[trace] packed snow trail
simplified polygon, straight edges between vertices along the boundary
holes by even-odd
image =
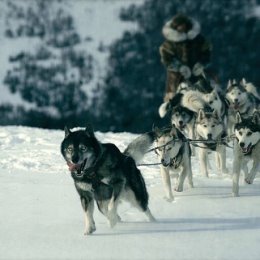
[[[0,160],[0,203],[1,207],[0,220],[1,225],[0,240],[0,259],[178,259],[259,259],[260,251],[259,245],[260,237],[260,180],[258,175],[253,185],[246,185],[241,182],[240,197],[234,199],[231,195],[231,175],[219,176],[214,169],[214,161],[210,162],[213,168],[208,179],[200,175],[197,158],[192,159],[195,188],[189,189],[187,183],[182,193],[174,192],[175,200],[172,204],[164,200],[164,191],[158,166],[140,167],[146,182],[150,198],[150,207],[152,212],[157,219],[157,223],[148,223],[143,213],[138,211],[127,203],[122,203],[119,207],[119,213],[123,221],[115,226],[114,230],[108,227],[105,217],[95,208],[94,216],[96,223],[97,230],[92,236],[84,236],[84,217],[79,198],[74,187],[73,181],[60,154],[60,143],[64,136],[63,131],[46,130],[23,127],[0,127],[0,142],[2,154]],[[113,142],[123,151],[127,145],[136,135],[128,133],[98,133],[97,138],[103,142]],[[144,163],[158,162],[155,153],[150,153],[144,158]],[[228,149],[227,165],[230,171],[232,163],[232,150]]]

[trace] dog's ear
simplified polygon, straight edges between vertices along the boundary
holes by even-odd
[[[169,112],[170,108],[170,104],[169,102],[165,102],[161,104],[158,110],[158,112],[161,118],[165,117],[165,115]]]
[[[219,119],[219,116],[217,111],[215,110],[214,109],[212,114],[214,118]]]
[[[205,113],[204,113],[203,109],[200,109],[198,115],[198,120],[200,121],[205,117]]]
[[[88,137],[94,137],[94,131],[92,125],[89,123],[88,122],[85,129],[85,133],[86,133]]]
[[[232,85],[231,80],[229,80],[227,85],[227,89],[229,89]]]
[[[260,125],[260,118],[259,111],[255,110],[252,117],[252,122],[257,125]]]
[[[241,123],[242,122],[242,118],[239,111],[238,113],[237,111],[236,116],[236,123]]]
[[[71,133],[70,129],[66,126],[64,128],[65,134],[65,138]]]
[[[236,79],[233,79],[232,84],[233,85],[237,85],[237,83]]]
[[[240,85],[244,87],[245,88],[247,83],[244,77],[240,82]]]

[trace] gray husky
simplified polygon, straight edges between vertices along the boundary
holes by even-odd
[[[133,141],[122,154],[117,147],[111,143],[107,143],[103,144],[98,141],[95,136],[92,128],[89,124],[85,130],[70,131],[68,128],[65,128],[65,137],[61,144],[61,152],[69,168],[71,175],[74,180],[76,189],[80,197],[81,202],[85,215],[85,234],[92,234],[96,229],[93,217],[94,205],[94,199],[99,209],[107,218],[110,226],[113,227],[120,219],[117,213],[117,206],[121,199],[125,199],[145,213],[151,222],[155,220],[148,207],[148,195],[143,177],[136,166],[135,160],[141,159],[154,140],[155,135],[152,132],[142,135]]]
[[[171,128],[163,130],[156,129],[156,142],[158,149],[156,149],[158,156],[160,160],[161,164],[160,168],[163,182],[165,187],[166,197],[166,201],[173,201],[174,197],[172,192],[170,174],[171,171],[179,171],[178,181],[175,190],[179,192],[183,191],[183,183],[187,175],[190,187],[193,187],[192,173],[191,164],[191,150],[189,144],[186,139],[184,135],[174,126]]]
[[[236,113],[239,112],[242,117],[246,117],[253,114],[254,109],[257,109],[258,103],[258,99],[254,92],[253,91],[253,86],[254,85],[246,83],[244,79],[239,83],[236,82],[236,80],[231,81],[229,80],[226,92],[226,98],[228,102],[229,106],[228,111],[228,135],[232,135],[234,130],[234,126],[236,122]]]
[[[226,136],[224,123],[216,111],[210,112],[205,112],[204,110],[200,110],[195,123],[195,132],[198,140],[203,141],[199,145],[200,149],[199,154],[199,158],[201,170],[202,174],[208,177],[208,151],[206,150],[216,151],[216,163],[217,167],[221,173],[227,173],[226,164],[226,153],[225,146],[222,142],[222,139]]]
[[[238,197],[239,193],[239,178],[241,169],[250,159],[253,163],[250,173],[245,172],[245,183],[252,184],[256,175],[256,174],[260,172],[260,119],[259,112],[255,111],[252,116],[245,119],[241,117],[239,111],[236,116],[235,133],[236,141],[235,139],[234,150],[233,173],[233,195]]]

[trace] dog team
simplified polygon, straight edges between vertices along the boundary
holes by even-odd
[[[99,210],[108,220],[109,226],[114,227],[121,219],[117,211],[118,206],[121,200],[127,200],[134,206],[143,211],[149,221],[156,221],[148,206],[148,194],[145,183],[141,173],[136,164],[145,154],[154,143],[159,160],[161,173],[166,195],[166,201],[174,200],[170,174],[177,171],[177,182],[174,189],[179,192],[183,191],[183,187],[186,176],[191,189],[193,184],[191,157],[198,153],[201,174],[209,178],[209,153],[215,152],[216,166],[220,174],[227,174],[228,170],[226,166],[226,148],[233,145],[233,186],[232,190],[233,196],[239,196],[239,176],[243,169],[246,183],[252,184],[256,175],[260,170],[260,95],[256,87],[251,83],[247,83],[244,79],[240,82],[229,80],[226,90],[221,89],[214,75],[210,70],[210,64],[211,44],[201,35],[199,22],[182,15],[176,15],[173,19],[165,24],[162,31],[165,41],[159,48],[161,59],[167,70],[166,92],[163,103],[159,108],[159,113],[161,117],[169,116],[169,126],[160,129],[155,127],[151,132],[141,135],[131,142],[123,153],[112,143],[100,143],[95,136],[92,126],[88,125],[85,130],[72,131],[65,127],[65,137],[61,145],[61,152],[69,168],[85,214],[85,234],[92,234],[96,229],[93,214],[95,200]]]
[[[61,152],[68,165],[85,213],[85,234],[92,234],[96,229],[93,214],[95,200],[100,212],[106,216],[111,227],[121,220],[117,212],[117,207],[121,200],[126,200],[145,213],[149,221],[156,221],[148,206],[148,194],[145,183],[140,171],[136,166],[136,162],[140,161],[151,146],[155,144],[155,150],[159,158],[161,174],[166,194],[166,201],[174,200],[171,184],[171,172],[178,172],[175,190],[179,192],[183,191],[183,186],[186,176],[191,189],[193,186],[191,156],[198,152],[201,172],[204,176],[209,177],[209,167],[208,152],[215,151],[217,168],[222,175],[228,172],[226,165],[226,149],[230,142],[233,146],[233,196],[239,196],[239,175],[243,169],[246,183],[252,184],[256,175],[260,169],[260,114],[259,110],[260,100],[254,85],[243,80],[239,83],[233,80],[229,82],[225,94],[214,88],[207,94],[196,89],[196,84],[192,87],[182,84],[174,97],[160,106],[159,113],[161,117],[170,115],[170,126],[161,129],[155,128],[150,132],[141,135],[131,142],[123,153],[112,143],[100,143],[95,136],[92,126],[88,125],[85,130],[72,131],[65,127],[65,137],[61,145]],[[247,167],[252,165],[250,171]],[[248,164],[251,160],[253,164]]]

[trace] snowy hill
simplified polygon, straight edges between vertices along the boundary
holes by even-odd
[[[56,1],[58,7],[61,7],[71,15],[75,21],[75,26],[80,35],[83,40],[77,47],[79,49],[87,50],[93,55],[95,60],[93,69],[94,73],[94,76],[90,83],[83,86],[83,90],[87,93],[91,100],[92,93],[97,87],[98,83],[101,83],[109,67],[107,63],[107,59],[109,52],[108,48],[112,42],[121,37],[123,32],[126,30],[137,30],[137,24],[126,22],[122,22],[119,17],[120,9],[128,6],[131,4],[142,4],[143,0],[101,0],[93,1],[89,0],[85,1],[75,0],[77,1],[67,0],[62,1]],[[27,108],[33,108],[35,105],[27,102],[17,93],[12,95],[6,85],[4,86],[3,82],[8,70],[12,68],[12,64],[9,61],[9,57],[21,51],[31,51],[37,48],[41,43],[40,38],[31,39],[33,38],[20,37],[16,39],[11,39],[5,36],[5,31],[7,27],[8,5],[8,0],[0,0],[0,39],[1,45],[0,60],[1,64],[0,75],[0,89],[1,93],[0,100],[0,104],[4,103],[24,105]],[[28,9],[35,0],[29,0],[27,1],[15,1],[13,2]],[[101,45],[104,50],[99,50]]]
[[[253,185],[246,185],[241,182],[240,197],[234,199],[231,195],[231,175],[218,176],[212,160],[212,169],[208,179],[200,175],[197,158],[192,158],[192,165],[194,176],[194,189],[189,189],[187,184],[181,193],[174,192],[175,200],[172,204],[163,200],[164,192],[158,166],[140,167],[146,182],[150,196],[150,209],[157,219],[157,223],[148,223],[144,215],[125,203],[118,208],[123,221],[113,229],[108,228],[105,218],[96,208],[94,214],[97,230],[92,236],[83,236],[84,229],[83,214],[78,196],[75,190],[74,185],[66,166],[60,154],[59,147],[64,135],[62,131],[46,130],[22,127],[0,127],[0,142],[2,154],[0,160],[0,196],[1,208],[0,221],[1,225],[0,240],[0,259],[132,259],[222,259],[251,259],[259,260],[260,250],[259,246],[260,236],[260,180],[258,175]],[[122,151],[136,135],[128,133],[104,133],[96,132],[98,139],[103,142],[114,142]],[[150,153],[144,159],[145,163],[158,162],[155,153]],[[227,166],[231,171],[232,153],[228,148],[228,155]]]

